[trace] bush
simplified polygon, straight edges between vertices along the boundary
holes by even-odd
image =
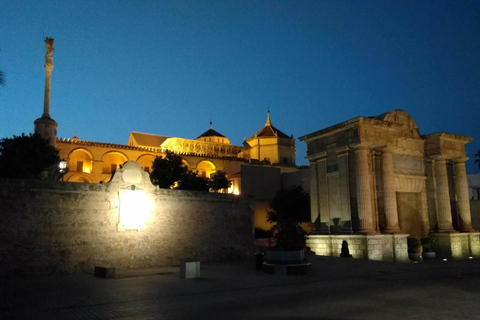
[[[408,252],[414,253],[418,253],[420,249],[421,245],[420,241],[416,238],[410,237],[407,238]]]
[[[437,245],[436,240],[432,237],[426,237],[421,239],[421,244],[425,252],[435,252]]]

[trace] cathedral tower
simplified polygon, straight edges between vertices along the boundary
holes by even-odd
[[[53,43],[54,45],[54,39],[50,38],[46,38],[45,41],[47,52],[45,56],[45,65],[46,75],[45,82],[44,105],[44,110],[41,118],[36,119],[34,122],[34,132],[40,135],[44,138],[47,139],[52,146],[55,146],[56,140],[57,130],[58,124],[50,116],[50,99],[51,77],[51,73],[53,69],[53,60],[52,53],[54,50]]]
[[[289,165],[294,166],[295,164],[295,141],[292,137],[287,135],[272,125],[269,112],[267,115],[267,120],[264,127],[253,136],[246,141],[251,159],[256,159],[260,161],[267,161],[273,164]]]

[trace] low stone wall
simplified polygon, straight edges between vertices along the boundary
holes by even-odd
[[[444,258],[457,258],[480,257],[480,233],[474,232],[470,233],[436,233],[431,235],[437,240],[438,245],[437,256]]]
[[[95,265],[112,266],[118,269],[139,268],[177,264],[180,259],[189,257],[204,261],[244,258],[254,254],[253,210],[249,198],[230,195],[149,188],[145,193],[153,204],[142,226],[134,230],[122,227],[119,223],[121,183],[97,184],[82,184],[63,182],[47,182],[31,180],[0,180],[0,276],[23,273],[55,273],[93,272]]]
[[[360,258],[373,260],[394,261],[408,261],[407,244],[407,234],[383,235],[353,235],[308,235],[307,246],[318,255],[333,256],[340,256],[342,243],[343,240],[347,241],[350,254],[355,258]]]

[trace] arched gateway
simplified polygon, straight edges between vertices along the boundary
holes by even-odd
[[[472,255],[480,255],[479,234],[472,228],[465,168],[465,146],[472,138],[444,132],[421,136],[415,122],[410,115],[401,110],[394,110],[376,117],[358,117],[299,138],[307,144],[307,155],[311,169],[311,218],[314,225],[315,235],[310,236],[309,244],[315,252],[328,255],[339,255],[342,240],[350,240],[354,256],[380,260],[405,260],[407,256],[406,245],[407,236],[422,238],[430,234],[438,239],[442,256],[465,257]]]

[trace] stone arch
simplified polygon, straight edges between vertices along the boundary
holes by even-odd
[[[190,164],[186,159],[182,158],[182,165],[185,166],[190,169]]]
[[[210,161],[206,160],[202,160],[198,162],[196,167],[197,175],[206,178],[210,178],[210,176],[216,172],[216,167],[214,163]]]
[[[128,161],[128,157],[124,154],[118,151],[109,151],[105,153],[104,153],[102,157],[102,173],[105,174],[109,174],[111,173],[121,165],[127,161]]]
[[[94,157],[92,153],[88,149],[82,148],[76,148],[70,152],[67,158],[68,167],[70,172],[84,172],[88,173],[92,172],[92,166]]]
[[[67,179],[68,182],[85,183],[93,183],[93,181],[90,177],[83,175],[79,174],[75,174],[71,176]]]
[[[154,159],[155,161],[156,156],[152,154],[141,154],[136,160],[145,171],[150,172],[151,172],[153,163]]]

